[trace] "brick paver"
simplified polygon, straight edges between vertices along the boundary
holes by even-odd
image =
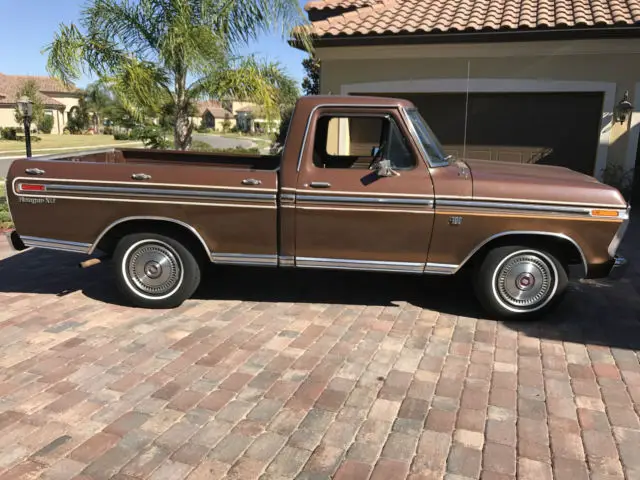
[[[171,312],[134,309],[119,305],[107,265],[83,271],[77,268],[78,255],[33,250],[12,256],[0,241],[0,478],[90,479],[350,479],[625,479],[640,478],[640,295],[640,249],[640,226],[633,223],[622,249],[633,263],[626,277],[614,285],[602,281],[572,284],[563,304],[544,321],[504,323],[483,319],[464,279],[422,279],[413,277],[325,272],[279,272],[248,269],[212,269],[196,297]]]

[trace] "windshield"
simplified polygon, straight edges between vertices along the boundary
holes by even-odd
[[[445,154],[443,149],[436,136],[418,111],[417,109],[409,109],[407,112],[408,116],[416,131],[419,139],[433,166],[442,165],[448,165],[449,161],[452,157]]]

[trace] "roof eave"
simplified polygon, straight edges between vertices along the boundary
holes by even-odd
[[[327,35],[313,38],[313,48],[337,47],[342,46],[363,46],[409,44],[473,43],[509,42],[520,41],[536,41],[582,39],[615,38],[627,38],[640,37],[640,25],[614,25],[610,26],[582,27],[547,28],[512,30],[494,30],[454,32],[420,33],[388,33],[373,35],[354,34],[350,35]],[[288,43],[297,49],[305,50],[301,44],[292,38]]]

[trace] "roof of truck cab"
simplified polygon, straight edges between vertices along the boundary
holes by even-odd
[[[312,96],[308,96],[300,97],[299,102],[308,105],[320,105],[324,104],[331,105],[347,105],[360,106],[367,105],[393,107],[400,107],[411,108],[415,106],[409,101],[404,99],[372,96],[349,96],[327,95]]]

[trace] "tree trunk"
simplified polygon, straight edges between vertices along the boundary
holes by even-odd
[[[186,111],[181,109],[176,115],[174,129],[174,148],[178,150],[187,150],[191,147],[193,127]]]

